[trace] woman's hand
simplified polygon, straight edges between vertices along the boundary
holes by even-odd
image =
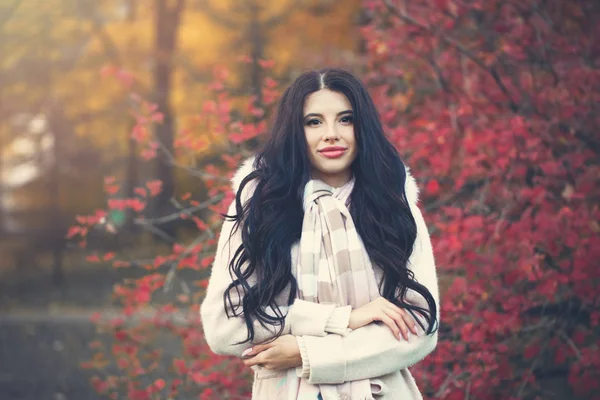
[[[374,321],[381,321],[391,329],[394,334],[399,340],[403,338],[409,341],[411,332],[418,336],[417,326],[414,319],[410,313],[403,309],[395,305],[383,297],[379,297],[373,301],[359,308],[352,310],[349,322],[349,328],[353,329],[357,329]]]
[[[242,353],[242,360],[246,366],[250,366],[258,365],[270,370],[284,370],[297,367],[302,365],[302,361],[299,348],[296,337],[288,334],[280,336],[275,340],[269,343],[255,345]]]

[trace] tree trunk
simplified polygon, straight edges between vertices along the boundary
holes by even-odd
[[[128,151],[127,156],[125,176],[125,198],[133,198],[135,194],[134,190],[138,180],[138,170],[137,147],[137,143],[131,136],[131,128],[127,130],[127,147]],[[126,234],[133,233],[135,226],[133,223],[134,214],[133,210],[129,209],[126,212],[126,218],[124,226],[124,230]]]
[[[250,10],[249,32],[249,36],[251,43],[251,69],[250,74],[252,95],[257,99],[255,105],[259,108],[263,106],[262,91],[262,86],[263,76],[262,69],[259,63],[264,57],[264,39],[261,25],[260,14],[260,6],[256,0],[253,0],[249,6]]]
[[[126,133],[127,151],[127,155],[125,175],[125,198],[134,198],[134,190],[138,180],[138,169],[137,144],[131,135],[132,130],[135,125],[134,120],[128,125]],[[129,0],[127,4],[127,21],[132,24],[136,21],[137,13],[137,0]],[[126,234],[133,233],[135,226],[133,223],[134,214],[133,210],[129,209],[126,212],[126,218],[124,226],[124,230]],[[127,50],[129,51],[136,44],[131,41],[127,42]]]
[[[3,167],[4,159],[4,141],[2,135],[2,131],[0,128],[0,239],[4,233],[5,225],[4,188],[3,175],[4,171]],[[3,83],[3,77],[0,72],[0,118],[2,118],[3,112],[3,89],[2,91]]]
[[[158,154],[156,162],[156,178],[162,181],[162,191],[156,198],[153,210],[156,215],[163,215],[169,211],[169,202],[174,193],[174,179],[173,168],[169,158],[173,156],[174,134],[174,122],[170,102],[170,95],[172,87],[173,62],[173,56],[176,50],[177,34],[184,4],[184,0],[171,1],[167,0],[154,0],[155,16],[155,60],[153,77],[154,89],[154,94],[153,98],[159,109],[164,115],[163,123],[155,125],[155,136],[162,147]]]
[[[53,152],[53,159],[51,164],[49,177],[50,183],[49,187],[50,207],[52,213],[51,220],[50,235],[46,236],[44,235],[49,242],[53,256],[52,275],[52,279],[55,285],[63,286],[65,283],[64,273],[62,267],[62,257],[64,245],[64,235],[62,227],[65,223],[61,205],[61,166],[63,158],[63,137],[65,133],[65,123],[61,106],[53,102],[49,107],[48,118],[50,131],[54,139]]]

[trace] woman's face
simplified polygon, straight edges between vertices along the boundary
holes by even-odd
[[[322,89],[309,95],[305,100],[303,124],[312,168],[312,178],[321,180],[334,187],[343,186],[351,177],[351,165],[356,158],[357,154],[353,120],[353,112],[350,102],[343,94],[326,89]]]

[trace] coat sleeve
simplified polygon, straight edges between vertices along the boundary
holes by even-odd
[[[255,337],[252,343],[238,343],[246,340],[248,331],[243,316],[228,318],[225,311],[223,297],[227,288],[232,281],[228,267],[231,260],[236,250],[241,244],[241,234],[238,230],[230,237],[235,222],[227,220],[223,222],[206,294],[200,309],[201,318],[206,341],[213,352],[224,355],[241,356],[242,352],[253,344],[260,343],[273,338],[280,327],[263,327],[258,321],[254,322]],[[291,306],[286,305],[289,286],[277,298],[277,303],[282,313],[286,315],[283,334],[302,335],[308,335],[316,337],[322,337],[328,334],[344,335],[348,330],[351,307],[337,307],[332,304],[319,304],[296,299]],[[231,295],[233,304],[239,304],[241,300],[232,290]],[[229,208],[228,214],[236,214],[235,199]],[[253,285],[256,281],[254,274],[249,279],[249,284]],[[276,315],[272,309],[267,309],[271,315]]]
[[[380,323],[373,323],[352,331],[345,336],[327,335],[323,337],[303,336],[297,338],[301,353],[303,365],[297,369],[298,375],[304,377],[310,384],[338,384],[344,382],[377,377],[406,368],[416,363],[433,351],[437,344],[438,336],[437,331],[427,336],[419,326],[419,336],[411,336],[408,341],[398,340],[387,326]],[[418,282],[427,287],[434,298],[437,306],[437,319],[439,325],[439,295],[434,256],[427,228],[420,210],[416,204],[410,206],[417,225],[417,236],[414,249],[408,262]],[[425,300],[415,292],[411,302],[427,308]]]

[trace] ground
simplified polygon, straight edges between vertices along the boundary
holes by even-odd
[[[80,367],[80,363],[91,359],[93,352],[87,345],[99,337],[94,326],[90,321],[91,314],[97,311],[105,313],[116,310],[111,306],[111,296],[114,284],[122,281],[125,276],[138,276],[148,271],[118,270],[108,266],[89,266],[66,270],[66,285],[58,288],[52,281],[50,273],[40,269],[32,269],[27,273],[12,271],[2,273],[0,277],[0,400],[38,400],[42,399],[63,400],[75,400],[100,399],[91,386],[89,380],[93,373]],[[177,352],[175,345],[168,345],[168,339],[160,345],[169,353],[170,346]],[[189,275],[186,279],[196,278]]]
[[[0,283],[0,399],[6,400],[45,399],[61,400],[72,399],[80,400],[100,398],[94,391],[89,382],[91,372],[81,369],[79,363],[90,358],[92,353],[87,344],[95,337],[95,328],[89,319],[91,313],[103,307],[110,298],[113,283],[119,279],[117,274],[104,270],[91,271],[82,269],[81,271],[68,271],[67,276],[67,287],[58,288],[53,284],[50,275],[38,270],[36,274],[4,274]]]

